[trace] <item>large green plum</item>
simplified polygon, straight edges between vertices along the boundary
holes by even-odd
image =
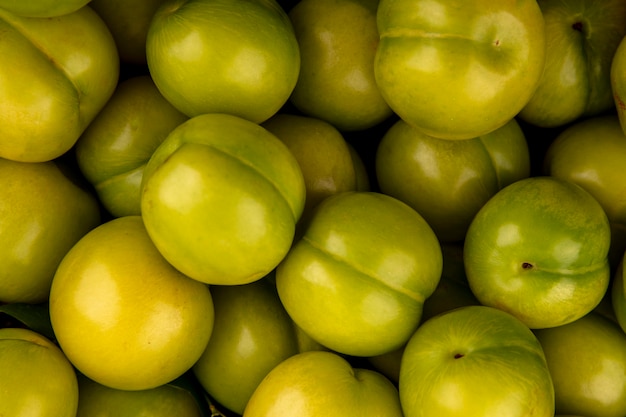
[[[422,215],[442,242],[462,241],[474,216],[490,197],[505,186],[530,175],[530,154],[524,133],[513,118],[505,125],[491,132],[472,139],[454,141],[436,138],[425,134],[402,120],[397,121],[384,135],[376,152],[376,174],[381,191],[407,203]]]
[[[538,84],[544,68],[545,54],[545,32],[543,16],[536,0],[380,0],[377,16],[380,39],[375,60],[375,75],[380,91],[390,106],[402,119],[431,136],[449,139],[465,139],[480,136],[502,126],[515,116],[527,103]]]
[[[300,333],[280,302],[274,283],[269,276],[248,284],[228,286],[212,286],[212,293],[215,309],[215,322],[214,329],[206,349],[193,368],[194,374],[210,396],[223,406],[241,415],[250,397],[263,378],[279,363],[300,351],[299,337]]]
[[[141,211],[148,232],[158,249],[172,265],[190,277],[209,284],[241,284],[253,282],[271,272],[285,256],[293,242],[296,224],[302,214],[306,195],[304,179],[298,162],[287,146],[274,135],[259,125],[239,117],[225,114],[204,114],[192,118],[175,128],[155,151],[144,170],[142,186]]]
[[[47,301],[53,277],[58,266],[64,256],[82,236],[101,223],[99,204],[95,196],[72,180],[71,173],[65,171],[61,162],[52,161],[27,163],[8,160],[0,158],[0,251],[0,302],[15,303],[41,303]]]
[[[520,119],[540,127],[560,127],[584,117],[594,116],[609,110],[613,107],[613,97],[610,80],[610,72],[612,60],[619,43],[626,34],[626,3],[622,0],[607,0],[600,2],[593,0],[539,0],[538,3],[544,16],[546,31],[546,59],[544,71],[539,84],[532,97],[519,114]]]
[[[301,238],[297,241],[276,270],[276,282],[280,299],[295,323],[320,344],[340,353],[357,356],[375,356],[398,349],[407,341],[420,322],[424,300],[433,293],[440,279],[442,268],[442,253],[440,245],[432,229],[418,213],[400,200],[375,192],[344,192],[327,198],[318,205]]]
[[[2,375],[0,379],[0,416],[23,417],[75,417],[77,408],[79,393],[77,376],[73,367],[59,347],[50,340],[38,333],[25,328],[1,328],[0,333],[0,368]]]
[[[519,417],[553,417],[555,394],[547,362],[540,343],[529,328],[513,316],[496,308],[484,306],[465,306],[443,313],[428,320],[421,325],[410,339],[403,354],[400,370],[399,391],[405,417],[481,417],[496,416]]]
[[[27,162],[43,162],[59,157],[72,147],[84,130],[106,103],[113,93],[119,79],[119,59],[115,43],[109,30],[100,17],[90,7],[84,7],[74,12],[53,18],[33,18],[19,17],[0,8],[0,54],[3,58],[3,63],[0,67],[0,157]]]
[[[402,417],[402,412],[397,389],[389,380],[379,373],[370,369],[354,367],[344,358],[334,352],[320,351],[300,353],[287,359],[272,369],[255,390],[243,414],[244,417],[315,417],[323,415],[344,416],[370,416]]]
[[[567,324],[587,314],[599,304],[607,291],[611,275],[608,254],[610,243],[610,225],[602,206],[591,194],[572,182],[549,176],[537,176],[520,180],[502,189],[483,206],[469,226],[464,245],[464,261],[468,282],[477,299],[483,304],[507,311],[532,328],[547,328]]]
[[[75,149],[77,162],[81,171],[94,187],[103,206],[114,217],[140,214],[141,184],[145,166],[155,150],[173,129],[188,119],[168,102],[160,93],[148,75],[141,75],[124,80],[119,85],[110,100],[77,141]]]
[[[292,104],[307,115],[325,120],[341,130],[362,130],[378,124],[392,115],[392,111],[380,93],[374,75],[374,60],[379,38],[376,19],[378,0],[303,0],[298,2],[289,13],[300,48],[301,62],[299,77],[290,99]]]
[[[546,174],[578,184],[590,193],[603,207],[611,225],[611,246],[609,254],[612,268],[617,265],[626,250],[626,178],[624,171],[626,164],[626,133],[622,130],[617,115],[612,114],[584,119],[571,124],[558,135],[548,148],[544,158],[544,165]]]
[[[170,382],[187,372],[203,353],[213,329],[214,311],[209,287],[184,275],[172,267],[160,254],[148,236],[140,216],[125,216],[106,222],[84,236],[65,256],[53,278],[49,306],[51,323],[58,343],[69,360],[82,374],[94,381],[111,388],[123,390],[141,390],[154,388]]]
[[[535,334],[542,346],[552,378],[555,392],[556,413],[580,415],[587,417],[623,417],[626,413],[626,335],[616,323],[601,315],[592,312],[575,321],[562,326],[552,328],[535,330]]]
[[[159,7],[152,20],[147,34],[146,52],[149,71],[162,94],[177,108],[190,117],[205,113],[229,113],[259,123],[274,115],[287,101],[297,81],[300,67],[299,47],[288,15],[275,0],[169,0]]]

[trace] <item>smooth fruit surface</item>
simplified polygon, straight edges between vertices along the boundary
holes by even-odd
[[[9,159],[27,162],[40,162],[55,159],[69,150],[114,92],[119,76],[119,59],[116,47],[110,31],[100,17],[90,7],[84,7],[74,12],[53,18],[31,18],[19,17],[0,8],[0,32],[4,33],[0,41],[0,53],[5,64],[0,69],[0,156]]]
[[[356,169],[347,143],[338,129],[331,124],[318,118],[287,114],[282,113],[274,116],[261,125],[275,135],[288,147],[297,160],[304,178],[306,189],[306,195],[303,215],[307,215],[326,197],[345,191],[355,191],[357,186]]]
[[[152,154],[172,130],[188,118],[173,107],[160,93],[149,76],[145,75],[127,79],[120,83],[113,95],[102,110],[81,136],[76,145],[75,151],[77,161],[82,173],[93,185],[101,202],[108,212],[115,217],[140,214],[141,186],[143,171]]]
[[[215,309],[215,326],[206,349],[193,368],[194,373],[208,394],[222,405],[241,415],[250,397],[263,378],[279,363],[298,352],[298,342],[294,325],[281,303],[273,283],[267,277],[249,284],[234,286],[212,286],[212,293]]]
[[[412,207],[424,217],[442,242],[457,242],[463,240],[472,219],[485,202],[503,187],[520,179],[528,177],[530,173],[530,156],[525,136],[518,123],[513,119],[502,127],[479,137],[460,141],[440,139],[427,135],[402,120],[397,121],[385,134],[379,144],[376,153],[376,175],[381,191],[403,201]]]
[[[464,245],[464,261],[468,281],[473,293],[482,304],[502,309],[512,314],[532,328],[543,328],[563,325],[582,317],[598,305],[607,290],[611,273],[608,258],[610,242],[610,226],[605,212],[592,195],[576,184],[552,177],[530,177],[516,182],[502,189],[483,206],[470,225]]]
[[[613,95],[611,90],[610,73],[613,58],[619,43],[626,34],[626,4],[621,0],[610,0],[599,3],[593,0],[538,0],[538,4],[544,17],[546,36],[546,61],[541,79],[532,97],[519,114],[519,118],[540,127],[556,127],[563,126],[580,118],[594,116],[611,110],[613,106]]]
[[[76,417],[135,417],[139,416],[162,417],[202,417],[200,410],[196,401],[190,392],[178,387],[167,384],[150,389],[129,391],[110,388],[87,378],[83,375],[79,375],[78,381],[79,391],[79,399]]]
[[[2,373],[0,380],[0,415],[5,416],[68,417],[75,417],[78,403],[78,388],[77,377],[74,369],[59,347],[43,336],[31,330],[20,328],[1,328],[0,333],[0,369]]]
[[[626,177],[623,172],[626,165],[626,133],[622,130],[618,117],[612,114],[590,118],[574,123],[560,133],[551,144],[545,155],[544,162],[545,173],[577,184],[589,192],[603,207],[611,225],[611,237],[610,260],[613,268],[618,264],[626,250],[626,193]]]
[[[375,60],[375,77],[381,93],[390,106],[402,119],[431,136],[450,139],[465,139],[480,136],[504,125],[521,110],[533,94],[543,71],[545,56],[545,36],[543,15],[535,0],[493,2],[481,0],[380,0],[377,16],[380,39]]]
[[[420,321],[424,301],[436,288],[442,269],[442,255],[439,243],[432,230],[421,216],[407,205],[392,197],[375,192],[346,192],[327,198],[318,206],[303,235],[294,245],[276,271],[276,283],[281,301],[294,322],[315,340],[328,348],[344,354],[360,356],[373,356],[397,349],[407,341]]]
[[[306,352],[290,357],[273,369],[263,380],[252,396],[243,414],[246,417],[263,417],[267,416],[282,417],[294,416],[309,417],[324,415],[338,415],[345,416],[372,415],[394,417],[402,416],[397,389],[391,382],[379,373],[367,369],[353,368],[347,360],[332,352]]]
[[[84,236],[64,258],[54,278],[50,295],[50,319],[59,344],[73,365],[87,377],[101,384],[115,389],[132,390],[150,389],[172,381],[191,368],[203,352],[210,337],[213,326],[214,313],[211,295],[207,286],[183,275],[164,260],[151,241],[144,227],[140,216],[126,216],[105,223]]]
[[[296,159],[283,142],[261,126],[236,116],[221,114],[207,114],[194,117],[173,130],[151,157],[144,171],[141,202],[142,216],[150,236],[161,253],[175,267],[190,277],[209,284],[242,284],[252,282],[268,274],[283,258],[291,246],[295,232],[295,226],[302,214],[306,193],[302,172]]]
[[[341,130],[361,130],[376,125],[392,115],[392,111],[380,93],[374,75],[374,59],[379,39],[376,20],[377,0],[304,0],[299,2],[288,12],[300,47],[301,66],[298,80],[290,98],[291,102],[306,115],[324,120]]]
[[[554,417],[554,390],[545,357],[540,344],[528,327],[511,315],[498,309],[485,306],[467,306],[446,312],[432,318],[421,325],[407,344],[401,362],[399,386],[400,397],[405,417],[439,416],[444,417],[482,417],[500,415],[515,417]]]
[[[232,114],[260,124],[276,113],[288,99],[297,81],[300,67],[299,47],[287,14],[275,0],[246,0],[234,2],[229,0],[170,0],[163,4],[154,14],[147,34],[146,51],[149,70],[160,91],[175,107],[190,117],[206,113],[223,113]]]
[[[91,0],[31,0],[27,1],[17,0],[0,0],[0,8],[4,9],[19,16],[41,18],[45,18],[61,16],[70,13],[74,12],[88,4]]]
[[[17,162],[0,158],[0,251],[0,302],[15,303],[39,303],[47,301],[54,274],[63,257],[82,236],[100,224],[101,219],[99,206],[96,197],[73,182],[61,169],[62,165],[52,161],[35,163]]]
[[[542,346],[554,384],[556,409],[557,413],[580,415],[592,417],[620,417],[626,414],[626,335],[617,324],[605,317],[595,313],[591,313],[571,323],[554,328],[535,330],[536,335]]]

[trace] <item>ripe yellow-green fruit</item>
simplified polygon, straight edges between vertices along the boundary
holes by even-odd
[[[148,236],[140,216],[125,216],[105,223],[84,236],[64,258],[55,275],[50,295],[50,319],[59,344],[73,365],[88,378],[108,387],[125,390],[150,389],[172,381],[191,368],[203,352],[212,332],[214,315],[212,298],[207,286],[182,274],[165,261]]]
[[[81,237],[101,223],[100,210],[96,197],[76,184],[64,173],[62,164],[51,161],[34,163],[18,162],[0,158],[0,241],[0,302],[13,303],[41,303],[47,301],[54,274],[63,257]]]

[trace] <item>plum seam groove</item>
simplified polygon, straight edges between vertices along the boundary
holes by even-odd
[[[28,35],[28,31],[23,29],[19,22],[9,21],[0,16],[0,19],[6,23],[17,32],[33,46],[40,54],[44,56],[49,63],[72,85],[77,99],[78,119],[82,124],[83,120],[83,115],[81,110],[82,106],[82,99],[83,95],[77,84],[75,82],[69,75],[62,65],[52,57],[40,43]]]
[[[254,165],[239,157],[222,149],[212,145],[208,145],[210,149],[231,159],[239,163],[244,167],[254,172],[260,176],[264,180],[280,195],[285,203],[289,207],[289,211],[292,215],[295,222],[299,221],[297,216],[293,206],[290,203],[290,201],[282,191],[281,188],[276,185],[276,183],[269,178],[261,171]]]
[[[309,245],[309,246],[330,258],[334,261],[350,267],[379,285],[382,285],[408,297],[413,300],[423,304],[425,298],[416,292],[408,290],[405,288],[396,286],[389,282],[383,281],[370,271],[358,265],[353,264],[338,256],[324,249],[323,247],[316,245],[314,241],[305,236],[301,239]]]

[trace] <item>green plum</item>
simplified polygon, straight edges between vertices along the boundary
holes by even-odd
[[[463,240],[472,219],[487,200],[503,187],[530,175],[530,155],[524,132],[513,118],[503,126],[491,132],[472,139],[454,141],[436,138],[425,134],[402,120],[397,121],[384,135],[376,152],[376,175],[381,191],[407,203],[422,215],[442,242],[459,242]]]
[[[1,328],[0,333],[0,369],[2,373],[0,380],[0,416],[23,417],[75,417],[77,408],[79,393],[77,376],[73,367],[59,347],[50,340],[35,331],[23,328]]]
[[[0,158],[0,247],[0,302],[11,303],[42,303],[48,300],[51,284],[56,270],[65,255],[79,239],[101,223],[100,204],[93,194],[73,181],[70,173],[66,173],[64,166],[61,162],[51,161],[30,163],[13,161]]]
[[[289,357],[299,353],[300,349],[298,330],[280,302],[274,283],[267,277],[249,284],[229,286],[212,286],[212,293],[215,309],[215,325],[207,347],[203,354],[193,367],[193,372],[208,394],[221,405],[238,414],[242,414],[250,397],[263,378],[278,364]]]
[[[535,334],[542,346],[552,378],[555,392],[556,413],[581,415],[588,417],[623,417],[626,413],[626,334],[617,324],[603,316],[592,312],[571,323],[553,328],[535,330]]]
[[[281,113],[274,116],[261,125],[284,142],[296,158],[302,171],[306,187],[306,196],[303,217],[308,217],[308,215],[322,200],[331,195],[346,191],[355,191],[357,186],[356,181],[356,170],[350,150],[346,141],[339,130],[329,123],[319,118]]]
[[[496,1],[480,0],[381,0],[377,12],[377,19],[380,38],[375,59],[375,77],[381,93],[394,112],[407,122],[430,136],[448,139],[467,139],[483,135],[506,124],[525,106],[536,88],[543,72],[546,52],[546,39],[543,16],[536,0]]]
[[[547,362],[540,343],[528,327],[513,316],[501,310],[486,306],[466,306],[445,312],[426,321],[419,327],[409,341],[402,357],[399,384],[399,393],[405,417],[477,417],[498,416],[519,417],[554,417],[555,394]]]
[[[62,350],[73,365],[89,379],[111,388],[123,390],[136,390],[151,389],[170,382],[187,372],[199,358],[206,347],[213,328],[214,310],[209,287],[184,275],[175,269],[163,258],[149,238],[140,216],[125,216],[106,222],[85,235],[64,257],[53,279],[49,303],[50,319],[55,336]]]
[[[626,34],[626,3],[622,0],[607,0],[600,2],[593,0],[537,0],[545,19],[547,50],[545,68],[539,84],[530,100],[519,113],[519,118],[529,123],[542,127],[559,127],[583,118],[597,115],[612,109],[614,103],[610,80],[610,73],[613,57],[620,41]]]
[[[202,417],[200,409],[196,400],[190,392],[176,386],[168,384],[144,390],[121,390],[108,387],[79,374],[78,378],[79,398],[76,417],[136,417],[140,416],[159,417]]]
[[[74,12],[90,3],[90,0],[9,0],[0,0],[0,9],[4,9],[14,14],[26,17],[43,18],[57,17]]]
[[[261,278],[274,269],[290,249],[294,238],[296,225],[302,214],[306,196],[306,188],[301,169],[296,158],[282,141],[258,124],[236,116],[218,113],[195,116],[174,129],[155,151],[145,167],[142,184],[141,211],[148,233],[158,249],[172,265],[190,277],[208,284],[246,284]]]
[[[89,5],[103,20],[109,28],[117,46],[121,62],[126,63],[143,65],[147,64],[146,51],[146,45],[147,35],[152,18],[160,6],[169,0],[91,0]]]
[[[608,257],[611,236],[609,222],[601,205],[591,194],[572,182],[549,176],[537,176],[520,180],[500,190],[479,211],[469,227],[464,244],[464,261],[468,282],[473,293],[482,304],[502,309],[510,313],[532,328],[547,328],[567,324],[587,314],[599,304],[608,288],[611,273]]]
[[[393,112],[380,93],[374,75],[374,60],[379,38],[376,19],[378,0],[301,0],[288,12],[300,47],[301,63],[299,77],[291,96],[291,103],[306,115],[324,120],[341,130],[364,130],[379,123],[391,116]]]
[[[162,94],[178,109],[190,117],[206,113],[223,113],[232,114],[260,124],[276,113],[287,101],[297,81],[300,68],[300,56],[298,43],[288,16],[275,0],[168,0],[159,7],[151,21],[146,40],[146,52],[149,71]]]
[[[119,58],[115,43],[109,29],[99,16],[90,7],[84,7],[74,12],[53,18],[31,18],[19,17],[0,8],[0,54],[5,65],[0,66],[0,157],[25,162],[43,162],[57,158],[70,150],[84,130],[104,106],[113,93],[119,78]]]
[[[589,192],[603,207],[611,225],[611,245],[609,256],[613,269],[618,263],[626,250],[626,196],[626,177],[623,172],[626,165],[626,133],[622,130],[617,115],[612,114],[588,118],[573,123],[561,132],[550,145],[544,157],[545,173],[577,184]]]
[[[374,192],[344,192],[327,198],[318,205],[303,234],[276,269],[276,283],[281,301],[294,322],[316,341],[334,351],[352,356],[373,356],[396,350],[407,341],[420,322],[424,300],[433,293],[441,276],[442,266],[442,251],[435,234],[422,217],[406,204],[392,197]]]
[[[322,415],[345,416],[362,416],[366,415],[392,417],[401,417],[402,413],[397,388],[386,378],[378,372],[363,368],[355,368],[344,358],[333,352],[315,351],[301,353],[288,358],[272,369],[255,390],[244,412],[242,417],[317,417]]]
[[[94,187],[102,204],[112,216],[140,215],[141,185],[144,168],[155,150],[173,129],[188,119],[185,115],[176,110],[160,93],[148,75],[133,77],[122,81],[106,105],[77,141],[75,148],[77,162],[81,171]]]

